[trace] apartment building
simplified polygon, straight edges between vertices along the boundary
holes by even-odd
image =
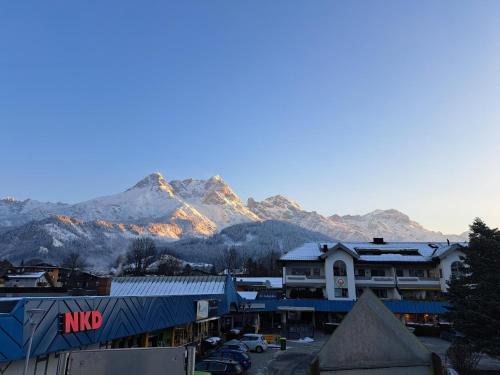
[[[382,238],[374,238],[372,242],[307,243],[290,251],[280,258],[283,268],[283,286],[287,298],[300,299],[356,300],[366,288],[370,288],[379,298],[398,300],[439,300],[447,288],[447,282],[453,274],[462,270],[460,257],[464,255],[463,250],[467,243],[387,242]]]

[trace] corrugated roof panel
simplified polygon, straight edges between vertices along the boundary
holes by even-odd
[[[112,280],[110,296],[149,296],[172,295],[190,295],[213,294],[224,294],[226,282],[226,276],[217,276],[154,276],[132,277],[119,277]]]

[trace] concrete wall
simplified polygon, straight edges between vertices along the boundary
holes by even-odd
[[[55,354],[53,353],[46,356],[41,356],[37,358],[31,358],[29,362],[28,371],[28,375],[64,375],[64,371],[67,353],[63,353]],[[0,374],[5,375],[19,375],[23,374],[24,364],[24,360],[16,360],[18,361],[0,362]]]
[[[329,254],[325,261],[325,266],[324,270],[326,278],[326,286],[327,298],[330,300],[356,300],[355,284],[354,269],[354,264],[352,256],[342,250],[335,250],[333,253]],[[336,260],[341,260],[345,262],[346,266],[347,276],[343,277],[345,283],[343,287],[348,289],[348,298],[335,298],[335,280],[333,272],[333,266]]]
[[[457,261],[461,261],[460,258],[465,255],[463,252],[456,250],[451,252],[443,259],[441,259],[440,268],[442,272],[442,277],[440,277],[441,291],[446,292],[449,287],[445,284],[451,277],[451,266],[453,262]]]

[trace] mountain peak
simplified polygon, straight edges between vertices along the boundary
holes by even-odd
[[[377,209],[373,211],[366,214],[365,216],[370,217],[378,217],[388,220],[386,219],[391,219],[395,221],[402,222],[409,222],[410,220],[409,216],[395,209],[388,209],[384,210],[380,209]]]
[[[301,206],[297,203],[291,199],[282,195],[276,195],[267,198],[262,202],[266,202],[267,204],[271,204],[275,206],[292,208],[301,210]]]
[[[169,195],[173,195],[173,190],[169,183],[164,179],[163,175],[159,172],[154,172],[144,178],[137,183],[130,189],[127,190],[138,189],[149,188],[152,190],[161,190],[169,193]]]

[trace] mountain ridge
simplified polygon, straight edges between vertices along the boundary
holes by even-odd
[[[65,248],[75,241],[89,247],[94,243],[97,247],[106,248],[114,255],[116,246],[126,247],[125,242],[142,235],[148,235],[163,243],[168,243],[189,238],[208,238],[222,232],[226,228],[241,224],[250,226],[254,223],[269,221],[284,222],[332,238],[345,241],[368,241],[375,237],[382,237],[390,241],[460,241],[467,239],[464,234],[448,235],[435,231],[428,230],[405,214],[395,209],[377,210],[361,215],[322,215],[315,211],[305,211],[296,201],[282,195],[275,195],[258,202],[250,197],[245,204],[219,174],[205,180],[192,178],[167,181],[160,172],[156,172],[146,176],[131,187],[119,193],[96,198],[73,204],[44,202],[28,199],[21,201],[10,198],[0,200],[0,258],[7,256],[14,258],[13,247],[20,238],[25,238],[24,247],[32,246],[35,254],[40,246],[55,251]],[[31,243],[29,239],[30,234],[41,240]],[[67,233],[69,237],[63,237],[60,233]]]

